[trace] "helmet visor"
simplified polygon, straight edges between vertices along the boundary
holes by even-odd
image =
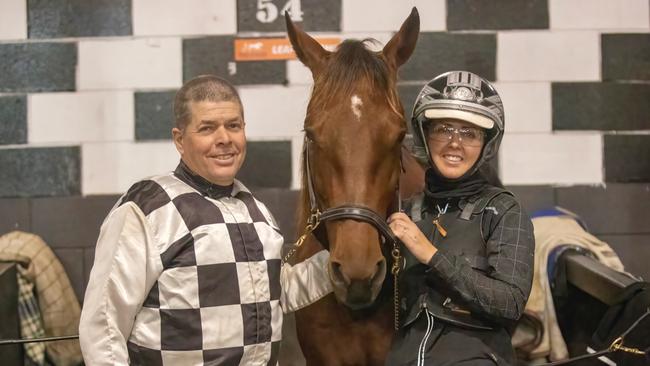
[[[486,129],[491,129],[494,125],[494,121],[487,117],[474,113],[463,110],[449,109],[428,109],[424,111],[424,116],[428,119],[455,119],[465,121],[473,124],[479,127]]]

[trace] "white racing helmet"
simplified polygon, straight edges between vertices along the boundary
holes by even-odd
[[[502,101],[496,90],[489,82],[475,74],[467,71],[450,71],[442,74],[429,81],[422,89],[418,95],[414,104],[411,122],[413,137],[413,153],[416,158],[433,166],[425,132],[425,126],[428,121],[434,119],[456,119],[468,122],[482,128],[486,131],[486,138],[480,158],[468,174],[472,174],[486,162],[496,155],[503,136],[504,126],[504,111]]]

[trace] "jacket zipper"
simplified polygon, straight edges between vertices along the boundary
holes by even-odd
[[[433,323],[434,319],[432,315],[429,313],[425,302],[423,305],[425,314],[427,318],[427,328],[424,336],[420,344],[418,351],[418,361],[417,366],[424,366],[424,357],[426,344],[431,334],[433,327]]]

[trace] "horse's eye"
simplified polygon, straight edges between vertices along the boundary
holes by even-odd
[[[400,144],[404,139],[407,131],[404,129],[405,130],[401,130],[398,136],[398,140],[397,140]]]
[[[306,136],[309,140],[313,141],[315,140],[314,137],[315,136],[314,131],[310,128],[305,128],[304,131]]]

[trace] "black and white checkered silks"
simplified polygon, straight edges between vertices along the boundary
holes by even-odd
[[[144,214],[157,244],[160,273],[136,317],[128,343],[129,355],[132,364],[160,365],[193,365],[207,364],[230,365],[275,365],[281,338],[282,312],[280,305],[280,280],[282,236],[269,211],[240,182],[236,181],[231,195],[215,200],[201,194],[174,175],[171,174],[136,183],[117,205],[136,204]]]

